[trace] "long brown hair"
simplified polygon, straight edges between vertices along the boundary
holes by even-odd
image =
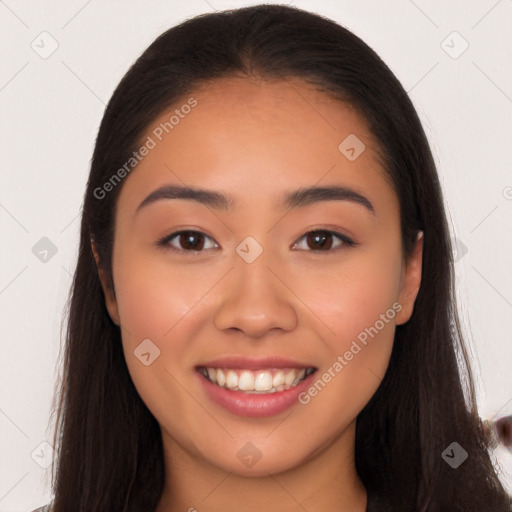
[[[91,246],[92,238],[112,289],[112,254],[116,202],[123,182],[100,198],[97,192],[139,147],[144,131],[159,114],[193,92],[194,88],[217,78],[231,76],[258,76],[264,79],[302,78],[332,96],[350,103],[364,116],[379,146],[383,161],[399,200],[404,255],[410,255],[419,229],[424,232],[422,281],[411,320],[397,328],[388,369],[374,396],[358,416],[355,443],[356,467],[372,503],[378,504],[378,511],[442,512],[449,511],[509,512],[511,501],[494,470],[489,454],[488,440],[478,414],[471,371],[457,315],[454,288],[453,258],[440,183],[426,136],[411,101],[396,77],[369,46],[336,22],[296,8],[278,5],[260,5],[196,16],[161,34],[128,70],[114,92],[105,111],[97,137],[83,205],[78,261],[70,294],[62,378],[60,382],[54,440],[56,456],[52,478],[55,512],[151,512],[158,504],[164,485],[163,449],[159,424],[139,397],[128,372],[122,348],[120,328],[108,316]],[[455,441],[469,454],[466,460],[454,470],[441,455]]]

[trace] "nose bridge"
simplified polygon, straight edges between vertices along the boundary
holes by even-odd
[[[297,322],[297,317],[293,300],[293,295],[277,277],[278,271],[272,268],[272,264],[269,260],[270,250],[266,250],[253,236],[247,236],[235,249],[236,253],[233,262],[233,268],[223,287],[221,301],[215,315],[216,326],[220,329],[237,328],[252,336],[259,336],[269,329],[278,328],[287,330],[293,329]]]
[[[235,287],[237,292],[238,300],[242,301],[246,298],[266,300],[267,301],[274,300],[279,297],[283,298],[283,290],[279,289],[279,285],[274,274],[269,268],[272,264],[270,260],[271,249],[267,246],[269,245],[268,238],[261,244],[254,236],[247,236],[235,249],[236,256],[234,259],[234,266],[232,279],[236,281]],[[263,240],[260,236],[259,241]]]

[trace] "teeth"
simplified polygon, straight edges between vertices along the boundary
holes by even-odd
[[[238,390],[250,393],[272,393],[285,390],[297,385],[306,377],[315,371],[315,368],[301,369],[280,369],[258,370],[253,371],[247,370],[224,369],[218,368],[202,367],[200,372],[211,381],[221,387],[232,390]]]
[[[216,379],[216,370],[212,368],[207,368],[207,372],[209,379],[213,381],[214,380]]]
[[[273,380],[272,375],[268,372],[259,372],[255,380],[254,385],[254,389],[257,391],[264,391],[272,389]]]
[[[277,388],[282,385],[284,384],[284,372],[280,371],[278,373],[277,371],[273,378],[273,387]]]
[[[255,389],[254,386],[254,376],[252,372],[245,370],[247,371],[243,371],[238,380],[238,386],[240,390],[245,391],[250,391]]]
[[[226,381],[226,387],[231,388],[237,387],[238,385],[238,378],[236,374],[233,370],[229,370],[227,373],[225,381]]]
[[[294,386],[298,384],[305,376],[306,370],[304,369],[302,369],[295,378],[292,385]]]
[[[292,386],[293,383],[295,379],[295,372],[292,370],[285,374],[285,385],[288,386]]]

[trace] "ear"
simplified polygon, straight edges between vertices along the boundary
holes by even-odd
[[[422,268],[423,244],[424,237],[423,231],[419,231],[414,249],[408,262],[402,271],[402,275],[400,289],[399,304],[403,306],[396,316],[396,324],[401,325],[406,323],[412,315],[416,298],[421,284]]]
[[[91,236],[91,247],[94,257],[98,274],[100,281],[104,294],[106,307],[110,317],[115,324],[119,326],[120,324],[117,303],[114,291],[109,284],[105,270],[101,267],[99,257],[93,240]]]

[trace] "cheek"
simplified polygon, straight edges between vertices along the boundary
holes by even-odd
[[[162,401],[178,406],[183,394],[177,382],[182,382],[192,367],[191,354],[191,341],[197,338],[195,331],[201,326],[197,316],[203,314],[204,308],[201,299],[214,284],[213,275],[209,276],[211,283],[199,278],[196,271],[195,276],[190,271],[180,272],[169,265],[162,265],[146,259],[134,253],[130,259],[119,259],[115,268],[115,279],[117,303],[122,329],[122,340],[127,366],[136,387],[147,406],[154,412]]]
[[[208,270],[192,264],[188,269],[183,265],[178,266],[167,263],[165,259],[156,261],[135,253],[128,259],[118,261],[115,274],[116,294],[119,314],[123,327],[134,337],[165,339],[172,337],[172,331],[182,324],[182,320],[195,311],[210,289],[214,286],[216,279]]]
[[[310,413],[329,416],[324,424],[338,425],[341,410],[346,421],[356,416],[374,394],[386,372],[393,345],[395,329],[395,318],[401,307],[398,303],[401,262],[398,252],[392,247],[383,245],[380,250],[362,251],[339,266],[338,271],[310,274],[309,293],[305,301],[323,322],[322,329],[326,358],[318,373],[317,382],[304,397],[304,403],[311,401]],[[301,292],[307,294],[305,287]],[[326,406],[331,403],[332,409]]]
[[[117,303],[121,321],[123,349],[128,370],[139,395],[148,408],[161,424],[172,425],[176,423],[170,412],[178,410],[184,414],[195,413],[194,404],[183,391],[181,383],[189,380],[193,365],[190,361],[191,341],[197,337],[195,333],[199,322],[190,321],[202,312],[200,299],[213,285],[191,276],[190,272],[182,273],[148,260],[141,264],[144,258],[133,253],[133,258],[117,261],[115,277]]]
[[[322,320],[322,332],[331,340],[330,344],[341,350],[361,333],[378,323],[377,327],[384,337],[392,337],[394,319],[399,306],[392,307],[396,302],[399,296],[400,270],[400,259],[388,249],[389,255],[382,251],[361,251],[337,266],[333,265],[330,272],[318,270],[303,273],[308,277],[297,280],[297,293],[315,314],[316,318]],[[384,327],[381,320],[383,314],[386,317]]]
[[[310,416],[323,418],[321,427],[315,435],[320,440],[323,436],[333,434],[340,424],[346,425],[357,416],[375,393],[383,378],[388,366],[394,340],[396,314],[401,308],[396,299],[397,271],[390,267],[386,268],[381,265],[374,267],[365,267],[365,271],[345,273],[337,280],[331,278],[324,283],[322,287],[324,294],[317,294],[317,314],[331,329],[322,329],[326,334],[323,339],[326,357],[324,362],[317,373],[316,379],[301,399]]]

